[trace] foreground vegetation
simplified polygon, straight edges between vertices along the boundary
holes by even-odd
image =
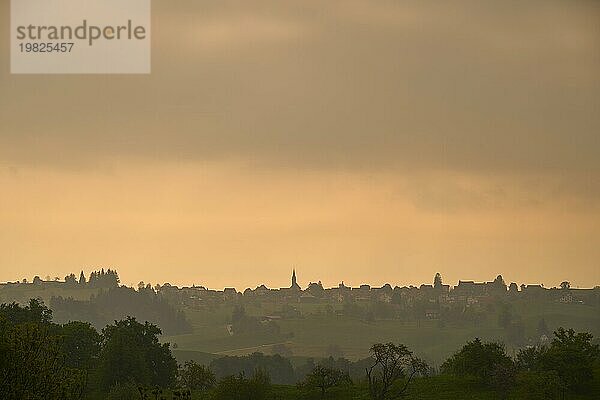
[[[427,399],[591,399],[600,396],[599,349],[591,334],[558,328],[548,345],[528,347],[520,350],[514,357],[509,356],[502,344],[474,339],[469,341],[443,363],[439,370],[428,365],[403,344],[381,343],[371,346],[368,357],[355,361],[332,357],[322,360],[306,360],[293,366],[289,359],[278,355],[257,354],[214,358],[208,366],[191,361],[178,365],[168,343],[159,342],[160,329],[156,325],[129,317],[108,325],[99,332],[88,323],[76,322],[57,324],[52,321],[52,312],[40,300],[31,300],[26,307],[14,303],[0,305],[0,391],[3,399],[66,399],[214,399],[365,399],[380,400],[402,398]]]

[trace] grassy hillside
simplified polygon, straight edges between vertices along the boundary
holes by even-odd
[[[369,347],[374,343],[392,341],[406,344],[431,364],[438,365],[468,340],[478,337],[488,340],[505,340],[507,334],[498,324],[499,303],[486,309],[484,319],[477,322],[442,322],[438,320],[404,321],[397,319],[381,319],[368,321],[358,317],[338,314],[343,313],[343,305],[335,302],[318,302],[307,304],[299,303],[289,304],[303,316],[298,318],[286,318],[275,320],[281,331],[277,334],[264,332],[231,335],[227,328],[231,321],[233,304],[219,305],[184,310],[193,327],[193,333],[176,336],[164,336],[162,340],[176,343],[180,359],[199,357],[196,352],[220,355],[243,355],[258,351],[267,354],[273,353],[275,346],[284,344],[298,358],[310,357],[318,358],[327,356],[329,346],[336,345],[347,359],[357,359],[367,356]],[[560,326],[591,332],[595,337],[600,337],[600,308],[586,304],[528,301],[522,299],[511,302],[512,313],[524,324],[526,338],[538,338],[536,329],[542,317],[551,331]],[[81,300],[86,300],[101,289],[85,288],[68,288],[50,283],[42,287],[31,285],[11,285],[0,288],[0,302],[26,302],[31,298],[41,297],[47,304],[52,296],[72,297]],[[246,314],[260,317],[281,314],[284,304],[271,301],[245,303]]]
[[[396,319],[368,321],[357,318],[333,315],[326,316],[323,311],[325,304],[300,305],[296,307],[304,314],[302,318],[282,319],[276,322],[282,329],[279,335],[261,333],[257,334],[230,335],[226,327],[230,321],[232,307],[224,306],[201,310],[185,310],[194,328],[193,334],[164,337],[163,340],[177,344],[179,350],[198,351],[223,355],[242,355],[258,351],[270,355],[274,345],[284,344],[290,348],[295,356],[320,358],[327,355],[329,345],[338,345],[346,358],[355,359],[366,357],[370,346],[374,343],[391,341],[404,343],[433,365],[438,365],[468,340],[478,337],[488,340],[504,341],[505,333],[498,325],[497,312],[490,312],[485,321],[475,324],[443,324],[437,321],[404,322]],[[514,312],[523,321],[527,337],[535,337],[539,319],[544,318],[550,331],[560,326],[588,331],[600,337],[600,314],[597,307],[578,304],[565,304],[553,303],[539,304],[522,302],[514,304]],[[280,305],[265,303],[246,307],[248,313],[257,316],[274,314]]]
[[[231,317],[231,307],[224,306],[208,310],[187,310],[186,314],[194,328],[193,334],[164,337],[165,341],[177,343],[178,349],[228,355],[241,355],[259,351],[270,355],[275,344],[286,344],[296,356],[324,358],[330,345],[338,345],[346,358],[355,359],[366,357],[370,346],[374,343],[391,341],[404,343],[432,364],[438,365],[468,340],[478,337],[488,340],[504,340],[506,334],[498,325],[497,313],[491,311],[485,321],[475,324],[442,324],[438,321],[405,322],[395,319],[368,322],[361,319],[343,316],[325,316],[322,310],[326,304],[297,305],[304,317],[278,320],[277,324],[281,327],[281,335],[259,334],[230,335],[226,327]],[[536,337],[536,328],[540,319],[544,318],[550,330],[562,326],[592,332],[596,337],[600,336],[600,318],[598,308],[579,304],[566,304],[552,303],[540,304],[523,302],[515,304],[514,311],[524,323],[527,336]],[[266,303],[247,307],[248,313],[254,315],[269,315],[276,312],[278,305]]]

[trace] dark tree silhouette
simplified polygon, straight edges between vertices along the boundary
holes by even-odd
[[[433,283],[434,287],[434,288],[438,289],[442,287],[443,286],[442,277],[440,273],[439,272],[435,275]]]
[[[103,291],[88,301],[75,300],[71,298],[51,297],[50,304],[58,321],[79,320],[89,322],[99,329],[113,321],[123,319],[130,315],[142,321],[148,321],[161,327],[165,334],[177,334],[190,333],[192,328],[183,311],[177,310],[163,298],[150,289],[145,289],[140,292],[124,286]]]
[[[95,329],[88,323],[73,321],[62,326],[61,333],[61,347],[65,355],[65,361],[67,366],[74,368],[85,370],[93,369],[97,360],[100,348],[101,337]]]
[[[302,389],[309,390],[318,389],[321,395],[321,398],[325,398],[327,390],[333,387],[348,385],[352,383],[347,372],[344,372],[339,369],[326,367],[326,366],[317,365],[313,369],[298,386]]]
[[[566,390],[579,391],[585,389],[593,379],[594,363],[600,355],[599,345],[592,343],[593,336],[588,332],[577,333],[572,329],[565,330],[563,327],[554,332],[554,337],[548,348],[542,349],[539,354],[539,368],[546,371],[555,371],[558,375],[563,385]]]
[[[218,379],[237,374],[242,373],[246,376],[250,376],[258,369],[263,371],[269,375],[271,380],[277,384],[291,384],[295,383],[295,373],[289,359],[284,358],[279,355],[264,355],[261,353],[254,353],[248,356],[227,356],[213,360],[210,365],[211,369],[215,374]]]
[[[245,374],[233,375],[223,378],[218,384],[215,390],[213,399],[218,400],[267,400],[271,387],[269,375],[259,368],[255,371],[250,379],[245,378]]]
[[[214,373],[206,366],[200,365],[193,361],[188,361],[179,369],[179,376],[182,386],[193,391],[204,391],[210,389],[215,385],[216,381]]]
[[[477,378],[485,384],[493,385],[498,376],[503,374],[512,368],[513,362],[511,358],[506,354],[504,346],[498,343],[492,342],[483,343],[478,337],[474,341],[468,342],[462,349],[447,360],[441,366],[442,372],[452,374],[459,376],[471,376]]]
[[[426,374],[428,369],[427,365],[421,360],[413,355],[412,351],[402,344],[397,345],[393,343],[382,344],[380,343],[372,346],[370,350],[372,359],[372,365],[366,369],[369,392],[372,399],[377,400],[383,400],[404,395],[414,377],[419,374]],[[404,379],[404,384],[399,387],[395,385]]]
[[[90,275],[88,285],[93,288],[113,288],[119,286],[120,280],[117,271],[109,269],[105,272],[103,268],[99,271],[93,271]]]
[[[50,310],[37,300],[31,300],[29,306],[21,307],[15,304],[0,306],[0,392],[2,400],[19,400],[23,399],[40,400],[72,400],[81,398],[84,386],[84,371],[69,367],[66,361],[66,355],[62,346],[62,338],[61,327],[52,323]]]
[[[71,273],[72,274],[66,275],[64,279],[67,286],[73,287],[77,285],[77,280],[75,275]]]
[[[80,274],[79,280],[79,284],[83,286],[84,285],[86,285],[86,280],[83,270],[82,270]]]
[[[147,322],[143,324],[137,322],[135,318],[129,317],[124,320],[116,321],[113,325],[109,325],[102,330],[102,344],[99,363],[99,372],[101,381],[105,387],[110,387],[116,384],[128,382],[132,379],[139,384],[148,385],[157,385],[163,387],[168,387],[174,384],[177,371],[177,364],[171,353],[168,343],[162,344],[157,340],[162,331],[156,326]]]

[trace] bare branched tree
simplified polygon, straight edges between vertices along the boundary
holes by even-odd
[[[370,395],[373,400],[385,400],[399,398],[405,395],[408,388],[414,377],[418,375],[425,375],[428,370],[427,364],[423,361],[415,356],[405,345],[401,344],[397,345],[393,343],[382,344],[380,343],[372,346],[370,350],[373,361],[373,365],[366,369]]]

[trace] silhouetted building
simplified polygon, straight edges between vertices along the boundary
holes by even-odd
[[[298,285],[297,280],[295,269],[294,267],[293,272],[291,279],[291,284],[290,289],[297,290],[301,290],[300,286]]]

